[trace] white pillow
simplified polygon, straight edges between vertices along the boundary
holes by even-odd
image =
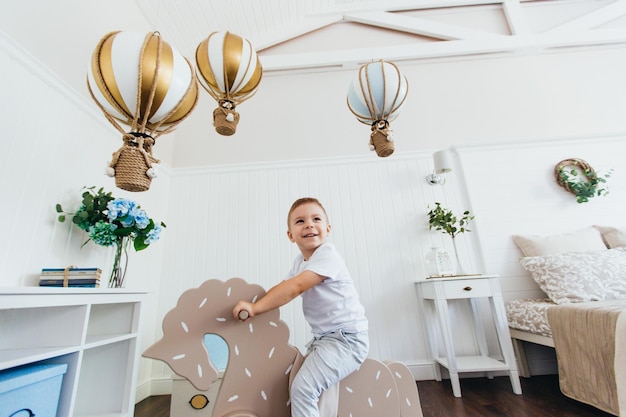
[[[537,256],[569,252],[584,252],[602,250],[606,250],[607,248],[602,239],[602,235],[597,228],[591,226],[584,229],[562,234],[552,235],[512,235],[513,239],[526,257],[531,256]]]
[[[626,230],[620,230],[616,228],[612,227],[608,227],[600,226],[595,225],[594,227],[600,231],[603,240],[607,247],[610,248],[626,247]]]
[[[533,278],[552,301],[558,304],[591,301],[595,301],[626,298],[626,247],[592,252],[570,252],[566,253],[522,258],[520,262],[525,269],[530,272]]]

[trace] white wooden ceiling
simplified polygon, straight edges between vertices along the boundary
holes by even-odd
[[[290,71],[329,71],[335,69],[353,69],[378,58],[399,63],[418,60],[517,54],[535,54],[574,48],[604,48],[626,44],[626,0],[368,0],[110,0],[96,9],[93,3],[82,0],[30,0],[26,2],[6,2],[0,5],[0,40],[6,44],[6,37],[26,50],[76,90],[86,95],[85,73],[91,54],[101,37],[113,30],[159,31],[165,40],[193,62],[196,46],[212,32],[228,30],[249,40],[259,52],[265,76]]]
[[[383,1],[357,0],[134,0],[147,21],[186,56],[192,57],[198,43],[214,31],[230,31],[248,39],[260,53],[265,72],[309,68],[325,68],[351,66],[377,59],[397,61],[470,55],[537,52],[562,48],[607,46],[626,43],[626,0],[548,0],[536,1],[504,0],[496,1],[474,0],[389,0]]]

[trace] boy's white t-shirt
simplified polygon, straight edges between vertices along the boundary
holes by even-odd
[[[305,270],[309,270],[323,276],[325,280],[306,291],[302,295],[304,316],[310,325],[314,336],[319,337],[335,331],[341,330],[347,333],[356,333],[368,329],[368,321],[365,315],[365,311],[343,259],[333,244],[327,242],[317,248],[309,260],[305,261],[301,253],[296,258],[288,275],[290,279]]]

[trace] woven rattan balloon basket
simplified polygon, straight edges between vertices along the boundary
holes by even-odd
[[[373,144],[374,149],[379,157],[387,157],[394,153],[395,147],[394,142],[389,140],[387,136],[382,132],[376,131],[372,133],[371,139]]]
[[[215,128],[218,133],[225,136],[229,136],[233,135],[236,131],[240,116],[237,112],[231,109],[226,109],[221,107],[217,107],[213,112],[214,122]]]
[[[388,121],[384,120],[378,120],[371,124],[370,145],[370,149],[375,151],[379,157],[387,157],[394,153],[395,147],[394,142],[392,139],[392,133]]]
[[[150,188],[152,177],[148,175],[148,170],[152,168],[153,164],[157,164],[160,161],[152,156],[152,147],[155,141],[150,137],[139,137],[132,135],[125,135],[124,140],[124,144],[113,156],[111,166],[115,171],[115,182],[117,187],[124,190],[134,192],[139,192],[146,191]]]

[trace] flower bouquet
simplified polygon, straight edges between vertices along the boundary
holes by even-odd
[[[158,240],[163,228],[167,226],[163,223],[156,224],[135,201],[113,197],[111,192],[105,192],[103,187],[96,191],[94,186],[83,188],[82,201],[81,207],[74,213],[65,212],[60,204],[56,204],[56,210],[58,214],[58,221],[65,222],[67,214],[72,216],[72,222],[87,233],[89,238],[83,243],[83,247],[90,240],[101,246],[116,246],[114,262],[109,281],[109,287],[123,287],[128,259],[127,252],[131,242],[136,251],[144,250],[152,243]],[[126,258],[122,266],[122,257]]]

